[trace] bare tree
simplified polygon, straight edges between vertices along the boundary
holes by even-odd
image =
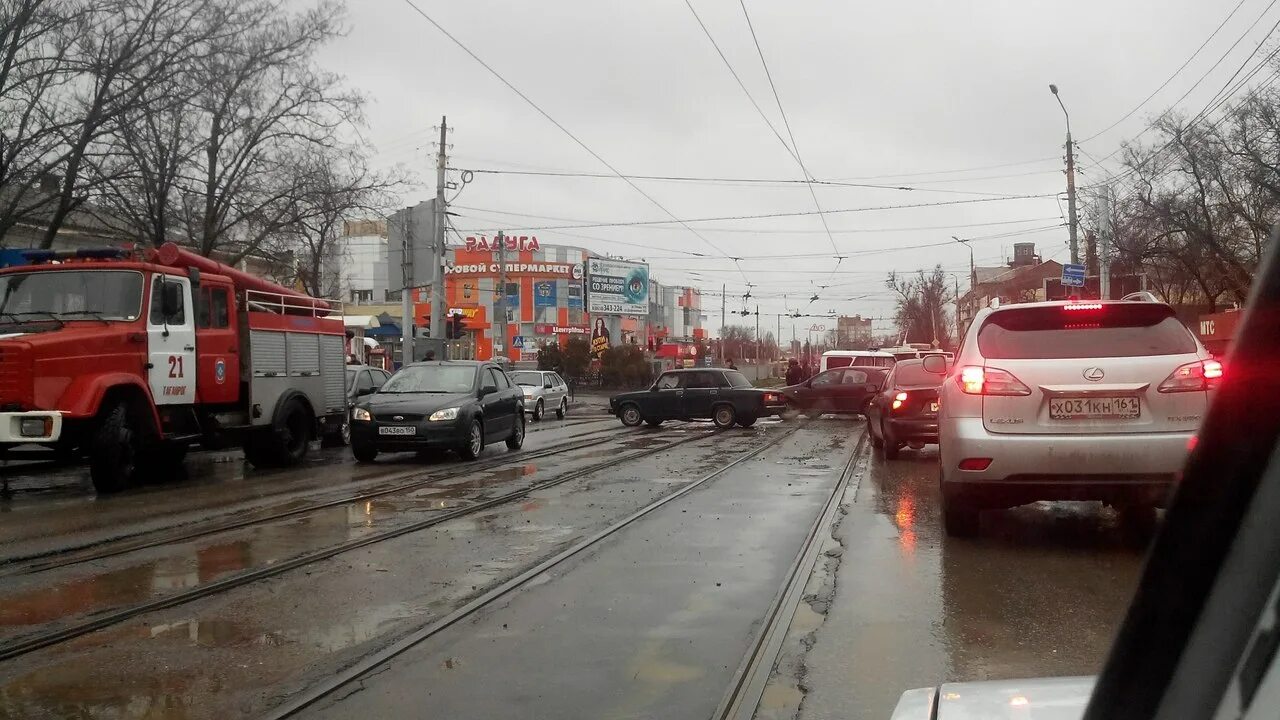
[[[391,193],[403,184],[401,177],[372,172],[354,151],[346,157],[338,157],[333,154],[320,155],[303,168],[299,168],[300,192],[289,214],[293,219],[276,239],[285,249],[294,251],[297,265],[297,280],[306,291],[315,296],[335,297],[340,294],[338,268],[345,259],[341,254],[340,239],[345,221],[356,215],[384,215],[395,203]]]
[[[950,326],[945,305],[953,300],[948,289],[946,274],[939,264],[928,274],[923,270],[918,270],[916,276],[901,276],[894,272],[890,272],[885,285],[897,294],[895,317],[899,329],[905,336],[905,342],[938,342],[940,346],[946,347],[951,345]]]

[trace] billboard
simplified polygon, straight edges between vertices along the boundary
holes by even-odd
[[[627,262],[618,260],[593,258],[588,261],[588,280],[587,311],[592,314],[634,315],[647,316],[649,309],[649,269],[647,264]]]

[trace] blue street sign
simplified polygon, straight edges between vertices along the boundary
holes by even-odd
[[[523,349],[525,346],[525,340],[524,336],[520,336],[516,335],[518,336],[513,336],[511,344],[513,348],[518,349]]]
[[[1085,277],[1086,269],[1084,265],[1080,264],[1064,264],[1062,270],[1061,283],[1066,286],[1083,287],[1085,284]]]

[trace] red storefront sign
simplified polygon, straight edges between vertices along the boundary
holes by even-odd
[[[507,251],[527,251],[531,252],[540,250],[540,244],[536,236],[504,236]],[[489,239],[484,236],[475,237],[469,236],[465,238],[465,246],[467,251],[497,251],[501,249],[499,239],[495,238]]]
[[[539,323],[534,325],[534,331],[536,335],[552,335],[569,334],[567,335],[589,334],[592,330],[587,326],[565,326]]]

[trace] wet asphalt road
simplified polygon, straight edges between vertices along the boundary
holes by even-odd
[[[627,440],[528,462],[513,462],[379,502],[338,508],[289,522],[24,577],[0,577],[0,646],[11,637],[276,561],[293,553],[450,509],[639,448],[687,442],[476,513],[228,592],[146,615],[0,664],[0,718],[252,718],[543,560],[795,427],[774,422],[716,434],[705,424],[669,423],[658,431],[625,431],[615,422],[542,427],[528,437],[527,451],[610,429]],[[805,535],[862,434],[860,422],[824,417],[540,576],[524,588],[415,647],[302,713],[318,717],[710,717]],[[1042,504],[984,515],[981,538],[961,541],[944,538],[938,506],[936,456],[931,447],[889,463],[866,449],[832,527],[823,530],[823,554],[806,588],[756,718],[888,718],[901,690],[941,681],[1096,673],[1137,578],[1143,547],[1109,512],[1091,504]],[[188,480],[100,501],[69,478],[0,505],[0,546],[32,548],[105,537],[151,522],[163,525],[324,497],[379,483],[405,470],[452,470],[453,460],[422,462],[412,456],[358,469],[345,453],[327,450],[312,467],[265,476],[245,472],[241,461],[197,461]]]
[[[1097,674],[1136,584],[1147,539],[1121,527],[1115,514],[1096,503],[1042,503],[983,514],[982,536],[974,539],[948,539],[942,529],[935,448],[903,452],[900,461],[885,461],[876,453],[869,454],[870,474],[844,498],[846,513],[833,530],[827,550],[834,556],[809,588],[813,602],[797,614],[789,656],[773,679],[757,718],[799,717],[803,720],[889,717],[902,690],[945,682]]]

